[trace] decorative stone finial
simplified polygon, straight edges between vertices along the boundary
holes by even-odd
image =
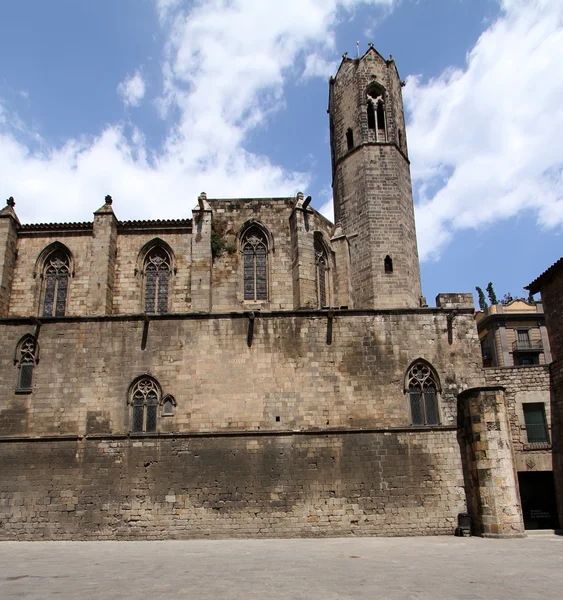
[[[205,192],[201,192],[198,198],[198,201],[200,198],[205,201],[207,200],[207,194]]]
[[[389,56],[389,60],[392,61],[394,60],[393,56],[391,53]]]
[[[347,58],[348,54],[348,52],[344,52],[342,55],[342,57],[343,59]]]
[[[374,44],[373,42],[369,42],[369,48],[374,48]]]
[[[113,201],[111,195],[106,195],[105,198],[105,204],[107,205],[111,205]]]
[[[12,209],[15,205],[15,201],[13,197],[11,195],[7,200],[6,202],[7,206],[12,207]]]

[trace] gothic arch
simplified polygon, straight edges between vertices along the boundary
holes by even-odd
[[[162,399],[162,390],[158,381],[150,375],[146,374],[137,377],[133,380],[129,387],[127,395],[127,404],[130,408],[130,428],[133,433],[153,433],[157,431],[158,407],[161,403]]]
[[[155,238],[143,245],[137,258],[136,274],[140,275],[142,284],[142,291],[140,295],[142,303],[142,311],[151,314],[164,314],[169,312],[170,296],[170,289],[173,277],[176,272],[175,257],[171,247],[163,239]]]
[[[66,245],[56,240],[44,248],[36,260],[34,272],[34,278],[39,273],[39,285],[40,291],[38,295],[39,315],[44,316],[66,316],[71,277],[74,277],[74,263],[72,253]]]
[[[32,390],[34,368],[39,363],[39,347],[35,335],[27,334],[21,338],[16,346],[14,360],[14,364],[17,368],[16,377],[16,391],[23,392],[31,392]]]
[[[441,385],[436,371],[429,362],[423,359],[417,359],[411,363],[406,372],[404,383],[404,391],[408,396],[409,401],[410,421],[413,426],[435,426],[441,423],[440,410],[439,395],[441,391]]]
[[[423,358],[419,357],[411,362],[406,370],[405,374],[404,383],[404,393],[408,392],[408,384],[409,374],[414,366],[418,363],[425,366],[429,369],[436,384],[437,390],[440,394],[442,392],[442,388],[438,374],[436,370],[431,363]]]
[[[333,290],[334,256],[330,243],[323,232],[319,231],[314,231],[314,247],[315,282],[316,294],[317,308],[321,308],[332,305],[333,295]]]
[[[274,241],[271,232],[264,224],[257,220],[251,219],[243,224],[237,235],[239,252],[242,257],[242,277],[240,277],[240,299],[244,302],[268,302],[270,298],[272,256],[274,249]]]
[[[388,133],[386,109],[386,92],[384,87],[380,83],[373,82],[366,87],[366,109],[368,129],[374,132],[375,141],[386,142],[388,137]]]

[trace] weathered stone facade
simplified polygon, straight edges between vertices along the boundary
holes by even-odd
[[[362,59],[345,59],[331,86],[331,133],[338,223],[332,224],[311,208],[301,192],[294,198],[219,200],[200,194],[190,219],[159,221],[118,221],[110,196],[88,224],[19,224],[12,200],[0,213],[0,381],[3,392],[0,410],[0,537],[4,539],[347,535],[403,535],[453,533],[459,512],[470,509],[477,533],[505,536],[523,535],[523,527],[503,390],[486,388],[471,294],[441,294],[432,309],[422,301],[400,84],[395,66],[371,48]],[[348,148],[348,128],[363,132],[359,147]]]

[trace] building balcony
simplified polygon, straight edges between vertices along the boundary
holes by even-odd
[[[512,345],[512,352],[543,352],[543,344],[541,340],[537,341],[523,340],[515,340]]]

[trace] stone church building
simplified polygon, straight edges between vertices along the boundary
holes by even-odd
[[[21,224],[11,198],[0,214],[0,539],[63,539],[450,534],[457,527],[457,513],[470,512],[475,532],[489,536],[522,536],[523,526],[503,387],[485,385],[472,294],[439,294],[434,308],[426,305],[421,288],[401,81],[395,65],[371,47],[361,58],[344,58],[335,77],[330,80],[329,112],[336,225],[310,207],[310,197],[215,199],[200,194],[190,219],[119,221],[110,196],[89,223]]]

